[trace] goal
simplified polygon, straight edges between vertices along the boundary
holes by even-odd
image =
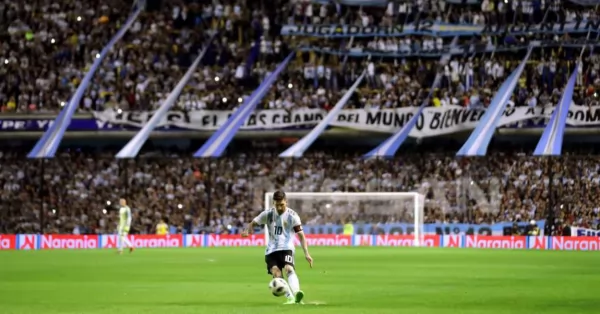
[[[305,233],[309,234],[313,233],[340,234],[343,229],[342,224],[352,223],[354,227],[354,234],[401,234],[414,236],[414,246],[420,246],[423,242],[423,226],[425,197],[421,194],[414,192],[286,192],[288,206],[298,212],[303,222]],[[273,208],[273,192],[265,193],[264,202],[264,209]],[[269,241],[269,230],[265,227],[265,243]]]

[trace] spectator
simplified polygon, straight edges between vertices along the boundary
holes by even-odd
[[[438,62],[452,39],[424,36],[344,40],[333,38],[281,37],[280,26],[287,23],[383,26],[411,23],[426,18],[441,22],[483,25],[487,23],[508,24],[598,18],[596,10],[561,1],[546,1],[543,7],[531,1],[484,1],[475,6],[441,1],[391,2],[387,8],[349,7],[305,1],[185,1],[165,2],[161,9],[144,11],[127,33],[106,56],[84,94],[78,110],[155,110],[162,104],[214,30],[219,34],[176,103],[174,110],[229,110],[237,108],[292,50],[309,45],[320,49],[299,51],[259,105],[259,109],[331,108],[366,69],[367,77],[345,107],[373,110],[418,106],[425,101],[437,73],[443,79],[429,101],[433,107],[456,105],[485,110],[498,88],[524,57],[524,51],[514,47],[533,41],[553,42],[553,48],[534,49],[510,101],[509,106],[546,106],[558,103],[581,50],[556,44],[568,40],[580,40],[579,35],[484,35],[456,40],[470,52],[451,56],[447,62]],[[245,153],[239,151],[219,160],[186,159],[181,152],[159,152],[148,158],[127,162],[114,160],[114,151],[90,152],[63,152],[57,159],[46,161],[43,166],[11,150],[3,151],[0,172],[0,198],[6,210],[0,211],[0,232],[106,233],[114,231],[116,216],[112,205],[120,194],[128,194],[135,212],[134,231],[151,234],[157,223],[165,218],[173,232],[227,233],[244,224],[262,204],[263,192],[279,188],[291,191],[419,191],[427,196],[426,222],[489,223],[543,219],[551,210],[567,226],[598,227],[599,182],[596,158],[567,154],[560,163],[550,164],[547,159],[520,156],[518,151],[501,148],[484,159],[457,161],[450,150],[429,149],[425,155],[416,152],[391,161],[358,159],[355,150],[344,155],[320,150],[294,161],[275,158],[275,152]],[[125,1],[72,1],[61,5],[45,0],[20,5],[12,3],[0,4],[2,39],[0,46],[0,112],[5,113],[32,113],[57,112],[69,100],[99,53],[126,20],[133,3]],[[589,106],[599,105],[600,63],[596,54],[583,54],[574,102]],[[386,222],[408,221],[410,213],[373,213],[357,208],[351,220]],[[339,217],[318,211],[305,213],[309,223],[340,223]],[[550,185],[561,198],[551,203]],[[353,58],[352,53],[373,55]]]
[[[412,6],[402,3],[392,4],[386,9],[323,5],[300,1],[279,1],[266,7],[259,2],[238,0],[198,5],[186,2],[166,3],[160,10],[144,12],[108,55],[96,73],[79,106],[79,110],[102,110],[114,108],[125,110],[152,110],[160,106],[208,38],[205,30],[218,28],[220,32],[217,40],[178,100],[175,110],[234,109],[240,104],[293,48],[309,44],[313,39],[281,37],[278,32],[281,25],[292,21],[310,24],[342,23],[384,26],[429,18],[449,23],[526,22],[531,17],[515,13],[512,7],[502,16],[503,7],[494,15],[490,0],[478,6],[448,4],[443,1],[422,1]],[[127,18],[131,2],[76,2],[72,5],[58,5],[41,1],[26,6],[6,5],[2,7],[3,14],[17,19],[3,19],[9,40],[0,49],[6,50],[9,45],[21,48],[4,54],[5,65],[0,70],[0,102],[2,112],[32,112],[55,111],[61,108],[73,93],[96,56]],[[437,58],[404,58],[363,60],[354,58],[348,62],[324,52],[307,52],[301,54],[286,70],[258,108],[264,109],[331,108],[365,68],[368,76],[359,92],[350,102],[349,108],[366,107],[372,109],[418,106],[422,103],[438,70]],[[441,85],[430,101],[432,106],[455,105],[486,107],[493,94],[524,55],[498,52],[490,55],[454,56],[444,68]],[[554,48],[549,51],[535,50],[512,101],[517,106],[543,106],[558,101],[579,50],[575,48]],[[439,53],[451,39],[418,36],[356,39],[345,45],[338,39],[318,40],[318,47],[353,52],[367,51],[388,53],[409,52]],[[577,100],[586,105],[595,105],[598,101],[593,96],[600,83],[595,55],[585,56],[578,82]],[[503,48],[515,43],[542,40],[557,42],[576,39],[554,36],[523,35],[519,36],[482,36],[460,39],[458,45]],[[582,12],[594,17],[593,9],[579,7],[569,2],[558,5],[556,1],[546,1],[546,7],[533,8],[534,19],[538,19],[539,12],[546,12],[544,21],[573,20]],[[420,12],[430,12],[426,18]]]
[[[0,176],[0,198],[3,204],[1,232],[16,233],[39,232],[43,220],[45,232],[111,233],[116,225],[116,213],[112,206],[120,194],[128,194],[134,211],[134,231],[141,233],[154,233],[156,224],[163,219],[171,225],[171,232],[229,232],[242,225],[262,206],[264,192],[280,188],[288,191],[327,192],[345,191],[358,192],[393,192],[418,191],[426,196],[425,223],[466,223],[491,224],[505,221],[522,222],[545,219],[549,208],[549,184],[557,196],[555,206],[557,218],[572,226],[596,228],[598,223],[598,197],[600,189],[595,158],[569,154],[553,164],[552,173],[548,172],[548,159],[523,156],[502,145],[488,157],[465,162],[454,159],[454,151],[425,148],[426,158],[418,151],[393,160],[362,160],[347,147],[348,155],[331,154],[326,151],[317,151],[297,160],[275,159],[275,152],[236,153],[219,160],[192,159],[173,152],[127,162],[119,162],[113,158],[115,152],[104,150],[102,154],[81,152],[63,152],[56,159],[45,161],[43,176],[38,161],[24,159],[15,152],[3,152]],[[412,212],[400,213],[390,209],[383,213],[351,210],[355,221],[409,222]],[[343,217],[299,207],[307,224],[339,223]]]

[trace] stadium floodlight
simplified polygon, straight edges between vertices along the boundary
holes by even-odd
[[[424,208],[425,196],[416,192],[286,192],[288,207],[296,211],[302,219],[305,231],[309,234],[312,226],[325,226],[338,225],[344,223],[351,223],[355,226],[355,230],[359,230],[366,234],[374,234],[384,232],[378,227],[382,224],[392,224],[405,225],[408,232],[414,234],[414,246],[419,246],[423,243],[424,227]],[[264,208],[268,209],[273,207],[273,191],[264,195]],[[269,230],[265,227],[265,241],[268,245],[269,237]]]

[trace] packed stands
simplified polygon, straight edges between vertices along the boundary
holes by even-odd
[[[118,42],[97,72],[80,105],[80,110],[100,110],[117,107],[122,109],[141,110],[153,109],[168,94],[191,63],[192,58],[208,39],[207,31],[223,24],[218,41],[191,83],[189,91],[181,96],[182,102],[197,107],[205,103],[210,107],[213,101],[220,105],[225,92],[240,94],[257,86],[257,82],[277,58],[261,58],[264,64],[255,68],[255,82],[241,91],[232,90],[237,84],[236,68],[246,62],[245,58],[255,37],[259,35],[252,26],[252,20],[263,13],[256,8],[256,2],[251,1],[246,5],[237,4],[217,5],[187,3],[183,2],[176,4],[168,1],[161,10],[143,12],[122,40]],[[127,18],[132,6],[131,1],[83,1],[63,6],[45,1],[41,1],[25,6],[11,4],[1,7],[4,16],[16,18],[3,19],[3,29],[9,29],[3,44],[4,51],[11,45],[22,50],[6,51],[1,74],[0,103],[4,112],[32,112],[55,111],[61,108],[73,93],[94,59]]]
[[[253,149],[248,152],[238,152],[221,159],[193,159],[189,153],[166,151],[130,161],[116,161],[113,151],[91,152],[64,151],[58,158],[46,160],[43,169],[39,160],[27,160],[15,153],[3,152],[0,175],[1,199],[6,209],[0,227],[0,232],[17,233],[38,232],[41,220],[45,221],[45,232],[111,233],[116,225],[116,212],[112,209],[119,197],[127,196],[135,212],[134,229],[141,233],[151,233],[159,219],[166,217],[174,232],[229,232],[227,226],[241,226],[262,208],[263,193],[280,187],[287,191],[326,192],[340,191],[371,192],[381,191],[398,192],[416,190],[427,196],[425,223],[494,223],[506,221],[526,221],[546,218],[552,200],[559,220],[569,224],[595,228],[598,222],[598,197],[600,190],[597,159],[583,150],[561,157],[560,161],[549,165],[550,159],[533,157],[502,147],[489,157],[469,160],[458,159],[449,151],[430,149],[416,151],[392,160],[364,160],[347,148],[345,152],[315,151],[300,159],[274,159],[278,151]],[[324,218],[302,217],[308,223],[322,223]],[[356,219],[373,219],[367,213],[352,217]],[[42,203],[46,216],[42,219],[40,210]],[[39,190],[42,171],[44,176]]]
[[[543,6],[509,6],[500,1],[497,8],[488,0],[476,5],[446,1],[397,2],[386,8],[366,8],[309,3],[305,1],[202,1],[195,3],[165,1],[163,9],[144,11],[127,34],[107,56],[79,106],[79,112],[110,110],[146,111],[158,108],[213,32],[219,31],[200,67],[180,97],[175,110],[235,109],[291,51],[297,55],[260,104],[260,109],[331,108],[364,69],[368,76],[346,107],[375,109],[420,106],[438,73],[443,77],[430,102],[431,106],[459,105],[484,109],[499,86],[523,58],[527,42],[540,41],[549,48],[535,49],[509,105],[537,107],[556,104],[582,48],[566,44],[586,37],[597,38],[595,33],[536,35],[538,34],[461,36],[454,42],[465,50],[440,63],[454,39],[418,35],[395,38],[312,38],[308,36],[281,36],[279,31],[283,24],[348,24],[381,27],[425,19],[481,25],[490,22],[504,24],[598,18],[593,8],[580,7],[568,1],[545,1]],[[113,233],[116,216],[111,209],[120,196],[127,195],[136,211],[135,231],[148,234],[160,218],[167,218],[174,232],[229,232],[228,226],[242,225],[262,206],[262,193],[278,187],[292,191],[404,191],[417,189],[428,196],[426,221],[484,223],[543,219],[553,209],[564,223],[595,228],[598,217],[598,171],[596,158],[570,155],[549,166],[549,160],[498,151],[485,159],[458,161],[449,151],[412,154],[389,161],[364,161],[355,153],[344,155],[316,151],[299,160],[275,159],[276,153],[235,153],[218,160],[191,159],[190,154],[174,153],[126,162],[113,159],[115,151],[66,153],[44,162],[23,159],[22,154],[4,150],[0,170],[1,202],[9,210],[0,212],[0,232],[21,233],[36,232]],[[74,1],[61,5],[44,0],[25,5],[9,3],[0,4],[2,39],[0,43],[0,110],[5,113],[26,113],[57,112],[70,97],[97,54],[126,19],[133,3],[126,1]],[[596,91],[600,86],[598,58],[590,47],[584,54],[574,103],[591,106],[598,104]],[[559,198],[550,198],[549,186]]]
[[[440,1],[423,1],[413,5],[407,2],[396,3],[386,8],[364,8],[312,3],[304,1],[279,1],[265,6],[262,1],[227,1],[214,5],[210,2],[165,3],[161,10],[144,12],[106,58],[79,105],[80,111],[101,110],[116,108],[123,110],[150,110],[159,106],[182,76],[196,54],[206,43],[211,30],[220,30],[216,40],[184,92],[180,95],[177,110],[234,109],[291,50],[301,47],[312,47],[317,49],[303,49],[262,103],[261,108],[331,107],[365,68],[368,74],[362,88],[349,105],[353,107],[398,107],[421,104],[439,68],[439,56],[452,41],[452,37],[415,36],[342,39],[279,35],[281,26],[290,22],[319,25],[334,23],[381,26],[412,23],[417,20],[432,19],[450,23],[482,24],[489,22],[514,24],[530,21],[526,8],[513,15],[513,7],[497,9],[506,15],[490,13],[488,0],[479,6]],[[133,5],[129,1],[77,1],[69,6],[39,1],[26,6],[7,4],[2,9],[5,18],[4,63],[0,71],[0,102],[3,112],[38,112],[58,110],[66,103],[101,49],[124,22]],[[536,40],[553,43],[551,49],[536,49],[513,102],[519,105],[555,102],[582,48],[561,47],[558,43],[587,36],[581,33],[576,35],[518,35],[460,36],[457,45],[470,47],[464,54],[454,55],[443,70],[443,81],[430,104],[437,106],[448,104],[485,105],[495,90],[524,56],[523,44]],[[593,18],[593,14],[569,2],[545,1],[545,7],[532,8],[533,21],[571,21],[580,16]],[[582,95],[594,94],[598,79],[596,56],[586,53],[580,82]],[[501,49],[506,47],[520,47],[517,54]],[[472,53],[473,49],[491,51],[487,53]],[[595,102],[584,96],[582,103]],[[9,45],[20,49],[8,52]],[[410,57],[421,52],[421,57]]]
[[[93,1],[73,1],[67,2],[37,1],[25,4],[13,2],[6,2],[0,5],[2,37],[0,45],[0,54],[3,60],[0,69],[0,106],[2,111],[15,112],[35,112],[54,111],[68,100],[94,58],[119,28],[120,24],[124,22],[131,7],[131,3],[124,1]]]

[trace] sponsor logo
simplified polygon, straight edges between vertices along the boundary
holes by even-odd
[[[186,235],[186,247],[204,247],[204,235]]]
[[[41,249],[87,249],[98,248],[98,235],[41,235]]]
[[[355,235],[355,245],[358,246],[371,246],[372,244],[372,236],[370,235]]]
[[[415,246],[415,240],[414,236],[404,235],[376,235],[375,246],[389,246],[406,247],[410,247]],[[439,246],[439,237],[431,235],[432,236],[425,236],[422,243],[419,244],[419,246],[430,247],[435,247]]]
[[[579,250],[583,251],[592,250],[600,250],[600,238],[594,237],[552,237],[551,242],[551,249],[558,250]]]
[[[305,234],[306,241],[309,246],[352,246],[352,236],[348,235],[325,235]],[[295,238],[293,243],[297,246],[300,245],[299,239]]]
[[[436,235],[424,235],[423,244],[422,242],[420,246],[429,247],[440,247],[440,237]]]
[[[414,241],[415,241],[413,236],[397,235],[376,235],[375,246],[394,246],[407,247],[414,246]]]
[[[12,250],[16,249],[16,236],[14,235],[1,235],[0,233],[0,250]]]
[[[176,235],[133,235],[129,236],[129,240],[131,241],[135,248],[156,248],[179,247],[183,247],[183,236],[180,234]]]
[[[466,240],[465,245],[466,248],[491,248],[514,249],[525,249],[527,240],[525,236],[465,236]]]
[[[461,248],[463,245],[462,240],[462,236],[460,235],[446,235],[445,234],[443,244],[444,242],[444,247],[457,248]]]
[[[102,242],[102,248],[117,248],[118,246],[118,236],[116,235],[103,235]]]
[[[600,237],[552,237],[498,236],[444,235],[443,240],[443,247],[489,248],[498,249],[527,249],[580,250],[600,250]],[[102,248],[116,248],[118,244],[118,235],[33,235],[27,234],[25,235],[0,235],[0,250],[18,249],[23,250],[46,249],[97,249],[102,241]],[[307,234],[306,239],[309,246],[371,246],[374,239],[376,246],[414,247],[414,237],[409,235],[358,235],[354,236],[339,235]],[[265,246],[265,240],[263,235],[254,235],[248,238],[242,238],[238,235],[186,235],[186,246],[190,247],[219,246]],[[129,238],[136,247],[143,248],[168,247],[183,247],[183,235],[130,235]],[[425,235],[424,242],[420,246],[433,247],[441,247],[440,236],[434,235]],[[300,245],[299,240],[294,237],[294,245]]]
[[[227,247],[250,246],[266,246],[264,235],[252,235],[246,238],[243,238],[239,235],[212,235],[208,235],[208,241],[207,246],[212,247]]]
[[[21,250],[33,250],[37,249],[37,244],[38,235],[26,234],[24,235],[18,235],[19,241],[19,245],[18,249]]]
[[[529,240],[528,247],[530,249],[544,250],[547,249],[547,237],[542,236],[539,236],[535,237],[529,237],[528,240]]]
[[[129,235],[128,238],[131,242],[136,248],[154,248],[177,247],[183,247],[183,235]],[[114,249],[118,247],[118,235],[104,235],[102,239],[102,248]]]

